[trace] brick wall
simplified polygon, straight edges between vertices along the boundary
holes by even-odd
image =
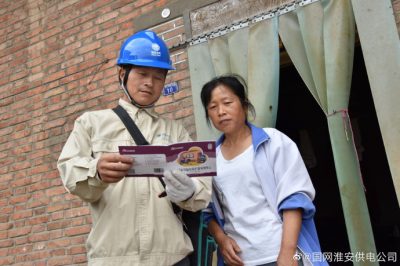
[[[0,189],[0,265],[85,265],[86,259],[85,240],[91,226],[91,221],[88,208],[80,199],[65,192],[56,169],[56,161],[76,118],[85,111],[113,107],[121,94],[117,82],[116,56],[122,41],[135,32],[134,18],[166,3],[165,1],[140,0],[136,1],[52,0],[26,1],[20,0],[0,1]],[[174,95],[161,98],[155,109],[164,116],[181,120],[194,138],[195,132],[186,50],[174,49],[172,56],[177,71],[171,71],[166,82],[177,81],[181,90]],[[153,29],[161,34],[171,47],[184,40],[183,20],[179,18]]]

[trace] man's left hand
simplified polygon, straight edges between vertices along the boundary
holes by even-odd
[[[166,190],[167,196],[171,201],[176,203],[181,202],[187,200],[192,197],[195,192],[196,186],[192,179],[185,174],[180,171],[177,170],[173,171],[164,171],[164,180],[166,184]]]

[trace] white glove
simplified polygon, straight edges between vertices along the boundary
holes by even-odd
[[[166,190],[167,196],[171,201],[176,203],[181,202],[187,200],[192,197],[195,192],[196,187],[194,181],[189,177],[185,174],[178,170],[172,171],[174,172],[168,171],[164,171],[164,179],[166,186]]]

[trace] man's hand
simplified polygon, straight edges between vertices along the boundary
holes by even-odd
[[[176,203],[184,201],[192,197],[195,192],[196,186],[192,179],[185,174],[177,170],[172,172],[170,171],[164,171],[164,180],[166,184],[166,190],[167,196],[171,201]]]
[[[97,164],[97,170],[101,180],[106,183],[115,183],[121,180],[127,174],[133,163],[133,158],[126,156],[121,155],[117,153],[105,153],[101,155],[101,156]]]

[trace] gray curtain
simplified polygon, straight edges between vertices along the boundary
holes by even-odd
[[[366,66],[377,115],[389,165],[397,195],[398,203],[400,203],[400,108],[399,102],[400,96],[400,42],[393,10],[392,4],[390,0],[352,0],[353,8],[359,36]]]
[[[278,99],[279,61],[278,31],[284,45],[294,65],[327,119],[341,198],[351,250],[354,254],[361,252],[376,254],[376,250],[355,146],[350,119],[347,111],[350,91],[353,62],[355,27],[354,17],[350,0],[324,0],[298,8],[292,12],[250,26],[200,44],[189,47],[189,61],[198,139],[215,139],[219,134],[208,127],[200,100],[200,91],[203,84],[217,75],[233,72],[240,74],[247,80],[249,87],[249,97],[256,107],[257,117],[255,124],[262,127],[275,125]],[[378,265],[372,262],[368,262],[369,265]],[[363,262],[354,262],[356,266]]]
[[[347,111],[350,92],[353,61],[355,26],[350,0],[340,0],[332,1],[325,0],[300,8],[279,18],[280,27],[279,32],[283,43],[296,68],[313,96],[327,117],[329,131],[335,166],[350,245],[352,252],[376,252],[370,219],[362,182],[359,163],[352,133],[350,119]],[[363,262],[354,262],[355,265],[359,265]]]

